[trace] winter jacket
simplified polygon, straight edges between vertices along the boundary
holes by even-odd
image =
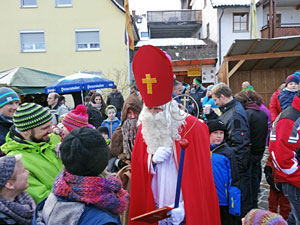
[[[123,107],[124,101],[122,94],[121,94],[117,89],[115,93],[113,93],[111,92],[108,97],[107,100],[107,105],[114,105],[117,109],[118,113],[119,112],[121,111]]]
[[[214,148],[211,144],[211,158],[213,175],[218,197],[220,207],[221,206],[229,206],[229,213],[236,216],[240,215],[241,209],[241,192],[239,188],[240,179],[239,177],[234,151],[224,142]]]
[[[201,99],[202,98],[206,96],[206,90],[207,92],[206,88],[201,85],[202,86],[198,86],[195,90],[195,92],[190,94],[192,98],[193,97],[194,98],[198,105],[200,112],[201,114],[202,110],[202,106]]]
[[[280,182],[284,182],[289,183],[299,188],[300,188],[300,168],[299,161],[300,157],[299,153],[300,141],[300,99],[297,95],[293,101],[291,106],[285,109],[275,121],[273,125],[273,129],[270,136],[270,143],[269,150]]]
[[[37,143],[25,140],[20,134],[16,131],[13,125],[6,137],[6,143],[0,147],[5,154],[11,155],[22,154],[22,161],[26,170],[30,172],[28,176],[28,181],[29,187],[25,190],[37,203],[40,202],[48,196],[52,188],[53,183],[56,176],[62,168],[62,163],[60,159],[56,158],[55,147],[60,142],[60,138],[58,135],[52,134],[49,135],[51,141]]]
[[[267,107],[262,103],[259,107],[259,109],[265,113],[268,117],[268,130],[266,140],[266,146],[268,146],[269,138],[270,131],[271,127],[271,114]]]
[[[108,118],[102,122],[101,126],[104,126],[108,128],[109,134],[109,139],[111,139],[112,135],[117,128],[121,123],[121,122],[116,116],[113,121],[109,120]]]
[[[203,98],[202,105],[202,107],[203,109],[206,104],[210,104],[212,109],[215,109],[219,107],[215,104],[215,103],[213,99],[211,97],[207,97],[207,96]],[[207,120],[205,115],[203,112],[203,116],[205,120]]]
[[[185,96],[184,97],[180,96],[182,97],[175,97],[177,96],[173,91],[172,96],[172,98],[179,104],[183,105],[185,108],[184,110],[188,112],[188,113],[193,115],[195,110],[196,111],[197,111],[193,103],[194,103],[191,99]],[[184,99],[185,97],[187,100],[186,102]]]
[[[87,107],[88,121],[88,123],[92,125],[96,128],[98,128],[106,118],[105,112],[104,114],[101,109],[101,111],[100,111],[94,107],[89,104]]]
[[[251,145],[250,150],[251,148],[251,154],[259,155],[264,153],[267,135],[268,135],[268,117],[264,112],[260,110],[258,105],[254,102],[249,102],[249,103],[245,105],[245,107],[247,115],[250,128],[250,139]]]
[[[0,146],[4,144],[5,142],[5,138],[8,132],[9,132],[9,128],[13,125],[13,123],[12,119],[10,119],[6,117],[1,113],[0,114]],[[2,153],[0,150],[0,155],[1,157]]]
[[[52,124],[55,125],[53,124],[58,124],[59,121],[62,115],[67,114],[69,110],[65,105],[61,104],[57,104],[53,109],[50,109],[50,111],[52,115]]]
[[[280,102],[280,106],[281,110],[284,110],[285,109],[292,104],[294,98],[297,94],[297,91],[291,91],[285,88],[283,88],[280,92],[278,96],[279,102]]]
[[[228,133],[225,140],[227,144],[231,147],[235,154],[237,161],[239,171],[245,171],[249,169],[250,161],[250,134],[249,125],[246,112],[240,102],[239,103],[234,97],[233,100],[226,104],[220,107],[222,114],[219,118],[223,121],[227,129]]]
[[[280,90],[276,90],[273,94],[271,98],[270,105],[269,103],[269,108],[271,115],[271,122],[275,121],[275,120],[280,113],[282,111],[280,107],[280,103],[278,97],[278,96],[280,92]]]
[[[34,216],[32,225],[56,225],[60,224],[67,225],[110,225],[117,224],[121,225],[121,223],[118,215],[114,215],[108,212],[80,202],[72,201],[68,199],[59,197],[51,193],[48,198],[41,202],[37,207]]]

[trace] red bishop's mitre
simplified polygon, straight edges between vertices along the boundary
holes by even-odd
[[[138,88],[147,107],[155,107],[163,105],[172,100],[172,96],[173,84],[173,73],[172,66],[168,58],[165,53],[158,48],[150,45],[144,45],[137,51],[133,60],[132,66],[135,79]]]

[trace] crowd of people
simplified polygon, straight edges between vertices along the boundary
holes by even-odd
[[[234,96],[230,87],[222,83],[204,87],[199,78],[194,79],[192,85],[185,85],[174,79],[169,56],[157,48],[149,45],[139,49],[134,57],[133,70],[137,87],[132,87],[129,97],[124,100],[122,95],[115,86],[105,102],[101,94],[91,90],[86,97],[85,104],[77,105],[72,111],[65,105],[61,96],[56,93],[50,93],[47,99],[48,107],[28,102],[21,104],[19,97],[12,89],[5,87],[0,88],[0,142],[1,146],[0,169],[0,224],[67,224],[122,224],[141,225],[147,222],[160,225],[199,224],[217,225],[248,224],[300,224],[300,168],[299,164],[300,102],[300,73],[297,72],[287,77],[284,85],[273,94],[269,108],[264,105],[262,98],[248,81],[242,82],[242,90]],[[258,209],[258,197],[262,175],[263,170],[270,186],[269,211]],[[262,159],[267,146],[270,152],[270,156],[266,165],[262,165]]]

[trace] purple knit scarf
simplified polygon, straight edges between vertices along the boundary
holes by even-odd
[[[30,225],[32,220],[35,208],[35,204],[32,198],[26,192],[22,192],[16,197],[15,201],[8,201],[4,199],[0,198],[0,212],[4,213],[6,215],[11,218],[19,224],[28,225]]]
[[[88,204],[92,204],[97,208],[108,211],[115,214],[120,214],[125,211],[128,203],[129,194],[122,188],[121,182],[118,178],[114,177],[107,178],[90,176],[80,176],[72,175],[66,171],[62,171],[57,177],[54,183],[53,190],[54,194],[61,197],[65,197],[69,199],[74,200]]]

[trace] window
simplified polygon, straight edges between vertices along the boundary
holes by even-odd
[[[56,4],[56,7],[61,7],[72,6],[72,0],[55,0]]]
[[[280,25],[281,23],[281,14],[276,14],[276,24]],[[267,14],[267,21],[269,21],[269,14]]]
[[[44,31],[21,31],[20,33],[21,51],[22,52],[43,52],[47,49],[45,49],[45,44]]]
[[[248,31],[248,13],[234,13],[233,16],[233,31],[236,32],[241,32]]]
[[[37,7],[37,0],[21,0],[21,7]]]
[[[100,43],[99,30],[97,29],[89,29],[87,30],[77,30],[75,31],[76,45],[76,50],[100,50]]]
[[[141,37],[149,37],[148,32],[141,32]]]

